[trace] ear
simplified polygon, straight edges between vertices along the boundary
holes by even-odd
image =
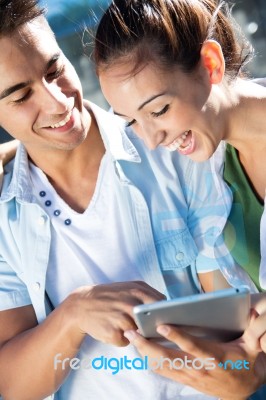
[[[221,82],[224,76],[225,70],[225,63],[223,53],[221,47],[219,43],[213,40],[208,40],[203,43],[201,51],[201,56],[202,62],[204,66],[207,70],[209,74],[211,84],[217,84]]]

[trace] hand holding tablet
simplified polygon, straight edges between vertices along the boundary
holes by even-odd
[[[160,335],[156,332],[156,327],[162,324],[170,324],[179,326],[187,332],[198,337],[225,342],[233,340],[241,336],[248,324],[250,313],[250,294],[248,289],[243,286],[238,288],[230,288],[209,293],[197,294],[171,300],[165,300],[149,304],[135,306],[133,312],[134,312],[135,320],[141,334],[147,338],[160,338]]]

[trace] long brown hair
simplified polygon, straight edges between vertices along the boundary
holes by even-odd
[[[236,35],[230,9],[225,2],[218,3],[214,0],[113,0],[100,21],[95,38],[94,59],[97,71],[107,68],[114,63],[128,60],[132,65],[132,74],[147,62],[154,62],[164,68],[170,68],[177,65],[185,72],[192,72],[199,62],[202,44],[210,38],[220,43],[224,55],[226,67],[226,75],[233,79],[237,75],[251,54],[251,48],[243,36],[241,38],[240,30]]]

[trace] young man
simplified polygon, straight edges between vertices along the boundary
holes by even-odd
[[[132,133],[126,134],[121,121],[92,104],[83,102],[80,83],[74,70],[59,48],[45,19],[33,0],[15,0],[7,2],[1,0],[0,27],[0,124],[21,143],[14,161],[7,166],[1,197],[0,214],[0,392],[4,399],[29,400],[43,399],[57,391],[55,398],[64,400],[106,398],[127,399],[208,399],[212,398],[179,384],[153,374],[142,365],[134,349],[123,335],[124,331],[136,329],[131,309],[136,304],[161,300],[163,292],[171,297],[184,295],[200,290],[195,271],[195,263],[215,263],[212,249],[229,203],[226,193],[219,194],[211,190],[207,164],[196,170],[189,161],[163,151],[149,152]],[[218,213],[208,219],[203,201],[206,196],[213,196]],[[202,180],[202,193],[192,199],[189,184]]]

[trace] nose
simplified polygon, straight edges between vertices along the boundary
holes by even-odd
[[[160,130],[156,130],[156,128],[151,126],[152,125],[145,124],[145,126],[142,126],[138,125],[135,129],[136,134],[141,138],[144,140],[146,146],[151,150],[153,150],[157,148],[163,141],[166,135],[165,131]]]
[[[68,109],[68,105],[69,101],[67,96],[63,93],[61,89],[56,82],[42,82],[41,87],[39,102],[43,109],[46,114],[61,114],[65,113]]]

